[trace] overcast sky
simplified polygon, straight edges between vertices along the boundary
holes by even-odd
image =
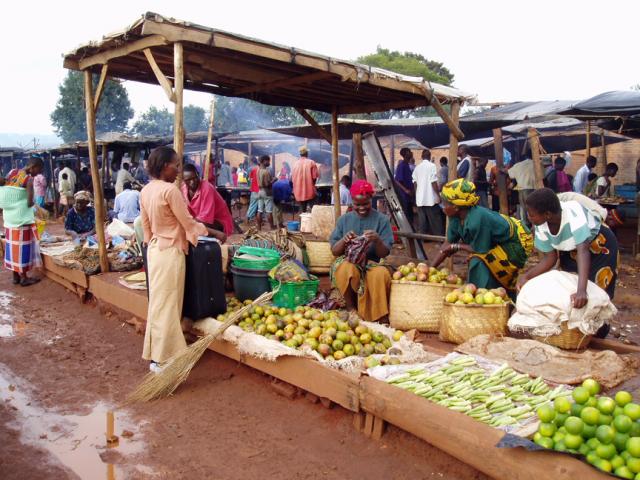
[[[479,0],[463,1],[371,1],[326,0],[322,2],[243,0],[221,2],[111,0],[99,2],[18,0],[3,3],[0,36],[2,73],[0,77],[0,132],[52,134],[49,116],[58,98],[58,86],[65,74],[62,64],[62,54],[81,44],[128,25],[148,10],[197,23],[344,59],[351,59],[375,51],[377,45],[396,50],[417,52],[430,59],[440,61],[455,74],[455,87],[477,95],[479,101],[549,100],[586,98],[604,91],[627,89],[640,82],[640,58],[638,52],[639,1],[586,1],[540,0],[536,2]],[[125,82],[137,115],[153,104],[171,106],[159,87]],[[207,107],[210,96],[185,91],[185,104],[192,103]]]

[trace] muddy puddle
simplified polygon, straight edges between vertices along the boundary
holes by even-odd
[[[10,292],[2,290],[0,293],[0,338],[7,337],[11,337],[15,336],[18,329],[14,329],[14,318],[8,311],[12,301],[15,296]],[[24,322],[22,322],[24,327]]]
[[[145,444],[139,436],[139,426],[132,422],[124,412],[114,411],[113,442],[107,442],[108,423],[107,414],[114,407],[102,402],[86,408],[86,412],[75,414],[62,414],[44,409],[32,399],[29,386],[13,375],[4,365],[0,364],[0,402],[14,411],[15,419],[6,425],[20,432],[22,443],[34,445],[48,452],[59,462],[82,479],[107,479],[111,480],[128,478],[133,471],[146,474],[152,474],[149,468],[131,461],[131,457],[144,451]]]

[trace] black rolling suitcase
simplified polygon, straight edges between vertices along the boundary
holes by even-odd
[[[224,285],[224,278],[222,270],[222,257],[220,244],[215,241],[201,239],[196,247],[189,245],[189,253],[186,257],[185,289],[184,294],[183,315],[194,320],[218,315],[226,312],[226,303]]]

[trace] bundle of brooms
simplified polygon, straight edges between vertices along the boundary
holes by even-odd
[[[204,336],[182,350],[167,361],[161,372],[157,373],[149,373],[132,393],[126,399],[123,405],[138,402],[145,402],[163,398],[172,394],[187,377],[193,368],[210,344],[224,332],[227,328],[236,323],[254,306],[266,304],[276,294],[278,289],[271,292],[266,292],[252,302],[233,313],[228,318],[215,332]]]

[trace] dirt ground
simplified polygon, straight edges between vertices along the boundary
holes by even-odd
[[[276,393],[265,375],[208,351],[174,397],[148,405],[115,410],[119,447],[105,449],[106,411],[118,404],[146,373],[147,364],[140,359],[142,337],[115,315],[102,315],[96,306],[82,304],[64,288],[48,280],[29,288],[13,287],[9,272],[0,273],[0,322],[13,326],[14,335],[0,339],[0,479],[12,479],[188,479],[319,478],[336,479],[367,478],[412,479],[421,478],[462,479],[485,479],[484,475],[412,436],[390,426],[380,442],[367,439],[352,428],[350,413],[338,407],[330,409],[301,397],[291,400]]]

